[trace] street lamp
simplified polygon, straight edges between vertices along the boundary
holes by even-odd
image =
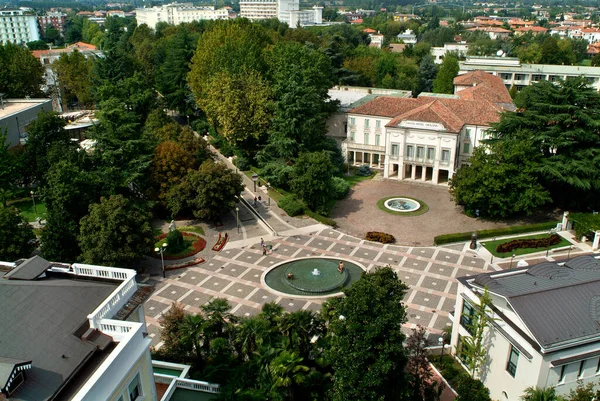
[[[442,351],[441,356],[445,355],[444,354],[444,350],[445,346],[444,339],[443,337],[439,337],[438,339],[438,343],[442,346]]]
[[[30,191],[30,192],[32,199],[33,203],[34,211],[36,218],[37,221],[38,217],[36,205],[34,195],[35,195],[34,191]]]
[[[163,278],[166,278],[165,268],[164,261],[164,255],[163,257],[164,251],[165,251],[168,244],[166,243],[167,242],[163,243],[161,247],[156,247],[154,250],[155,252],[160,253],[161,257],[162,272]]]
[[[515,257],[516,256],[514,252],[511,257],[511,260],[509,269],[512,268],[512,264]]]
[[[236,212],[236,219],[237,233],[240,234],[240,230],[239,215],[239,208],[237,207],[235,208]]]
[[[568,251],[568,255],[567,262],[570,258],[570,254],[574,247],[572,244],[571,247],[570,245]]]
[[[258,174],[253,174],[251,178],[254,184],[254,190],[255,194],[257,190],[256,187],[256,182],[257,182],[259,177]]]
[[[268,202],[268,206],[270,206],[270,196],[269,192],[270,188],[270,183],[267,183],[267,190]]]

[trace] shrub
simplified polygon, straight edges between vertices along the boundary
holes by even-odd
[[[389,243],[394,243],[395,239],[393,235],[388,234],[381,232],[367,232],[366,237],[367,240],[372,241],[379,242],[384,244]]]
[[[474,379],[469,376],[463,376],[458,380],[458,384],[455,390],[458,392],[458,396],[454,401],[491,401],[489,393],[489,389],[486,388],[480,380]]]
[[[282,162],[270,162],[263,166],[260,173],[262,178],[273,186],[285,189],[289,189],[292,178],[294,172],[294,168],[285,164]]]
[[[547,231],[556,227],[557,221],[549,222],[503,228],[477,231],[478,239],[481,239],[499,236],[524,233],[539,231]],[[471,239],[472,232],[464,232],[462,233],[458,233],[439,235],[434,238],[434,243],[437,245],[441,245],[456,242],[467,241]]]
[[[209,132],[210,126],[210,125],[207,121],[203,119],[199,119],[192,122],[191,125],[194,131],[201,135],[205,135]]]
[[[368,165],[364,164],[360,166],[359,167],[356,174],[360,176],[370,176],[372,173],[371,169]]]
[[[580,238],[585,235],[589,238],[593,238],[593,234],[596,230],[600,229],[600,214],[586,213],[570,213],[568,219],[574,222],[574,229],[575,229],[577,238]]]
[[[293,195],[286,195],[278,202],[278,206],[285,211],[288,215],[292,217],[297,216],[303,214],[304,210],[304,204],[300,201]]]
[[[251,168],[251,164],[249,158],[244,155],[240,154],[237,154],[235,160],[234,158],[234,163],[239,170],[245,171],[250,169]]]
[[[214,131],[211,126],[210,131],[211,138],[209,143],[216,148],[226,157],[230,157],[234,155],[234,149],[226,139]]]
[[[347,181],[342,178],[338,177],[333,177],[331,181],[331,186],[333,194],[335,199],[343,199],[348,193],[350,189],[350,185]]]
[[[166,238],[167,244],[167,248],[170,253],[176,253],[182,250],[184,246],[184,241],[182,233],[178,230],[173,230],[168,233]]]
[[[498,253],[510,252],[516,249],[523,248],[539,248],[548,247],[560,243],[561,237],[557,234],[553,234],[547,237],[535,239],[518,239],[514,240],[504,243],[498,245],[496,249]]]

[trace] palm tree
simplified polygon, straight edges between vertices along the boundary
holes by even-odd
[[[230,331],[232,324],[237,322],[238,318],[234,315],[228,312],[232,308],[228,300],[221,298],[216,298],[201,307],[201,308],[205,315],[207,320],[206,329],[206,335],[211,339],[218,337],[222,337]]]
[[[555,389],[552,387],[545,388],[535,387],[527,387],[525,391],[524,395],[521,397],[523,401],[558,401],[561,399],[555,393]]]
[[[259,317],[250,317],[252,318],[243,319],[237,327],[237,332],[236,339],[239,346],[239,349],[245,360],[249,360],[256,350],[262,345],[264,336],[267,331],[267,322]]]
[[[281,333],[288,338],[289,344],[289,351],[293,353],[293,336],[295,328],[296,323],[296,319],[294,315],[290,313],[287,313],[279,318],[278,323],[278,327]]]
[[[190,314],[185,316],[180,328],[181,338],[182,342],[190,344],[195,355],[198,366],[202,364],[202,346],[205,341],[204,332],[205,324],[206,322],[203,316],[199,314],[193,315]]]
[[[270,371],[274,380],[273,381],[273,390],[278,391],[285,391],[288,400],[294,400],[296,387],[304,382],[306,378],[306,373],[310,370],[307,366],[300,364],[304,359],[294,352],[283,351],[270,363]]]

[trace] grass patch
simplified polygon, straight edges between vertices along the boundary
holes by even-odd
[[[484,230],[477,231],[478,239],[498,237],[499,236],[503,236],[539,231],[547,231],[553,228],[556,228],[558,221],[549,222],[525,225],[515,226],[503,228]],[[440,245],[457,242],[470,241],[472,232],[464,232],[462,233],[445,234],[434,237],[434,241],[435,245]]]
[[[204,246],[200,250],[199,244],[196,244],[196,242],[201,241],[205,246],[205,241],[201,238],[195,235],[191,234],[182,233],[185,247],[178,252],[172,253],[165,249],[164,258],[170,260],[174,260],[179,259],[190,256],[202,250]],[[155,248],[161,248],[162,244],[166,242],[166,238],[163,238],[156,241],[154,245]],[[160,258],[160,253],[155,252],[154,256]]]
[[[184,227],[179,227],[178,230],[182,232],[191,232],[196,233],[200,235],[205,235],[204,229],[202,227],[194,226],[182,226]]]
[[[342,178],[349,183],[351,187],[352,187],[360,182],[372,179],[377,173],[378,172],[374,171],[368,176],[363,176],[357,175],[354,170],[353,175],[348,176],[347,174],[342,175]]]
[[[304,212],[304,214],[316,220],[321,223],[328,225],[335,228],[338,224],[334,220],[328,217],[324,216],[312,211],[307,207],[305,207]]]
[[[561,241],[557,244],[551,246],[547,248],[546,247],[530,248],[518,248],[513,250],[513,252],[506,252],[500,253],[496,252],[497,246],[504,243],[519,239],[535,239],[548,238],[551,234],[542,234],[536,235],[523,236],[512,238],[482,242],[481,243],[487,250],[495,256],[501,258],[511,257],[513,253],[517,256],[536,252],[540,252],[544,251],[548,249],[552,249],[572,245],[569,241],[561,237]]]
[[[29,222],[36,222],[36,209],[37,211],[37,216],[41,217],[43,220],[46,219],[47,214],[47,210],[45,204],[38,200],[35,201],[36,206],[34,211],[33,201],[30,199],[26,199],[28,200],[23,200],[9,204],[9,206],[17,208],[22,216]]]
[[[427,212],[429,208],[427,204],[421,200],[404,196],[391,196],[379,200],[377,203],[378,208],[383,211],[394,215],[403,216],[416,216],[421,215]],[[419,202],[421,206],[418,210],[409,212],[404,212],[394,211],[389,209],[385,207],[385,202],[390,199],[399,197],[410,199]]]

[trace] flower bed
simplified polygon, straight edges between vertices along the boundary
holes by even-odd
[[[173,270],[175,270],[189,267],[200,264],[205,262],[206,261],[202,258],[196,258],[192,260],[181,264],[166,265],[165,268],[166,271]]]
[[[213,251],[219,252],[225,245],[228,239],[228,235],[226,232],[224,236],[223,237],[221,233],[219,233],[217,242],[212,248]]]
[[[175,255],[171,255],[167,252],[164,252],[163,256],[164,260],[176,260],[185,258],[196,254],[204,249],[206,245],[206,241],[201,237],[191,233],[183,232],[184,240],[192,241],[191,247],[186,248],[187,252],[183,253],[179,253]],[[159,241],[167,237],[168,233],[164,233],[156,237],[156,241]],[[152,255],[155,258],[160,259],[160,252],[153,252]]]
[[[367,240],[372,241],[379,242],[384,244],[389,243],[394,243],[395,239],[393,235],[388,234],[381,232],[367,232],[366,237]]]
[[[510,252],[519,248],[543,248],[555,245],[561,242],[561,237],[557,234],[553,234],[549,236],[544,238],[528,239],[519,239],[504,243],[497,246],[496,249],[497,253]]]

